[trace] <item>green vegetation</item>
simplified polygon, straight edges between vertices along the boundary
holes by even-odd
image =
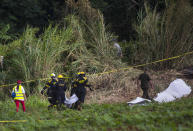
[[[4,60],[0,67],[0,85],[15,83],[19,78],[23,81],[36,80],[25,84],[24,86],[28,97],[26,113],[15,113],[15,104],[9,99],[9,95],[13,87],[7,86],[0,88],[0,120],[26,119],[27,123],[0,123],[0,130],[53,130],[57,128],[59,130],[155,130],[188,130],[193,128],[192,125],[193,120],[192,113],[192,98],[184,99],[173,103],[159,104],[154,103],[147,106],[140,106],[130,107],[125,104],[97,104],[85,105],[82,112],[67,109],[63,111],[47,110],[48,101],[43,97],[38,96],[39,90],[45,83],[39,79],[48,77],[53,72],[57,74],[62,73],[66,76],[73,77],[76,72],[83,71],[89,74],[94,74],[122,68],[132,65],[142,64],[160,59],[166,58],[182,54],[193,50],[193,3],[189,0],[151,0],[149,1],[143,0],[54,0],[50,1],[44,0],[2,0],[0,7],[0,56],[4,56]],[[135,91],[134,81],[131,80],[141,72],[136,69],[132,69],[126,72],[123,70],[119,72],[100,76],[90,76],[89,80],[96,89],[110,92],[121,89],[125,89],[131,93]],[[192,65],[192,55],[174,60],[147,66],[155,71],[166,69],[177,69]],[[113,46],[112,39],[117,39],[123,51],[123,58],[118,57]],[[100,94],[101,98],[105,97]],[[95,96],[99,95],[95,93]]]
[[[0,55],[4,55],[4,69],[0,71],[0,84],[14,83],[17,79],[21,79],[24,81],[32,79],[45,78],[52,72],[64,72],[69,75],[81,70],[91,74],[119,68],[127,66],[127,64],[132,65],[140,64],[178,55],[192,50],[192,41],[193,43],[192,32],[193,28],[192,24],[192,14],[193,8],[188,0],[183,1],[179,0],[170,2],[166,1],[164,4],[165,6],[161,12],[158,10],[159,6],[152,7],[152,3],[145,3],[136,14],[137,19],[132,24],[136,32],[135,40],[127,41],[120,43],[122,47],[124,56],[122,60],[116,57],[111,40],[117,37],[110,31],[112,27],[107,25],[102,13],[97,9],[92,8],[90,2],[87,0],[83,1],[81,0],[76,3],[70,0],[69,0],[64,4],[72,10],[60,19],[60,22],[52,24],[50,23],[43,29],[26,26],[22,35],[19,35],[13,39],[9,31],[10,27],[9,24],[5,26],[1,25],[0,34]],[[155,69],[160,69],[177,68],[191,65],[190,59],[193,58],[190,56],[170,62],[165,62],[149,67]],[[13,6],[17,6],[16,2]],[[39,83],[35,83],[37,86]],[[160,3],[162,6],[163,2]]]
[[[14,130],[18,131],[25,130],[31,131],[32,130],[91,130],[147,130],[145,131],[154,130],[162,131],[169,130],[192,130],[193,128],[192,124],[193,120],[193,110],[192,112],[193,104],[193,98],[185,98],[175,102],[160,104],[153,103],[145,106],[129,106],[125,103],[121,104],[98,104],[84,105],[83,110],[79,111],[68,109],[62,111],[58,111],[55,109],[47,110],[48,103],[43,99],[37,96],[31,96],[26,103],[27,111],[26,113],[23,113],[20,106],[19,114],[15,112],[15,104],[10,100],[0,103],[1,108],[0,110],[1,114],[0,116],[0,120],[28,120],[24,123],[0,123],[0,131]]]
[[[137,50],[134,52],[136,61],[139,61],[139,63],[144,63],[170,57],[179,55],[185,52],[187,52],[192,51],[192,47],[193,37],[189,35],[192,34],[193,29],[192,24],[193,26],[193,9],[187,1],[180,1],[180,0],[175,3],[172,3],[168,2],[167,7],[163,12],[162,14],[158,13],[156,10],[156,8],[153,10],[150,9],[149,6],[145,5],[145,12],[141,12],[141,15],[139,12],[139,23],[140,24],[136,25],[136,30],[138,34],[138,39],[136,42]],[[167,68],[178,68],[179,66],[183,66],[187,65],[187,61],[184,61],[187,60],[188,58],[188,65],[193,64],[189,62],[190,57],[186,57],[185,60],[183,61],[179,60],[179,59],[175,61],[158,64],[155,67],[159,69]],[[143,16],[145,13],[145,17]],[[143,49],[145,48],[146,50]]]
[[[37,36],[38,28],[27,27],[24,33],[15,40],[10,43],[6,45],[1,45],[0,48],[2,51],[0,54],[4,56],[4,69],[0,73],[0,85],[4,84],[13,83],[18,79],[25,81],[34,79],[45,78],[49,77],[49,74],[53,72],[58,73],[65,73],[65,75],[71,75],[79,71],[84,71],[90,73],[104,72],[102,71],[107,70],[115,69],[119,67],[123,67],[125,64],[121,62],[121,60],[116,58],[115,52],[113,50],[113,46],[109,41],[115,36],[105,27],[103,15],[97,10],[91,8],[89,4],[86,7],[83,2],[79,7],[73,7],[77,10],[70,15],[65,17],[61,23],[57,25],[51,25],[46,28],[42,34]],[[32,94],[39,91],[37,87],[40,87],[41,81],[37,81],[26,84],[27,91]],[[3,88],[5,89],[0,89],[9,92],[10,88]],[[76,11],[80,12],[77,16]],[[94,15],[90,16],[91,12]]]

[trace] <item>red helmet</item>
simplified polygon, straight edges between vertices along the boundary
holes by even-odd
[[[17,84],[21,84],[23,82],[21,80],[17,80]]]

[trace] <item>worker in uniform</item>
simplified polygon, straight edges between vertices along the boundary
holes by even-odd
[[[16,112],[18,112],[19,107],[19,103],[21,103],[22,104],[23,112],[25,112],[25,102],[23,101],[28,100],[26,98],[25,91],[22,85],[21,86],[22,81],[20,79],[19,81],[18,79],[17,84],[13,89],[12,94],[12,98],[13,96],[16,106]]]
[[[51,104],[47,107],[49,108],[54,107],[52,106],[56,105],[56,99],[55,86],[57,82],[57,79],[55,74],[53,72],[51,75],[51,80],[48,81],[45,86],[41,91],[42,96],[43,95],[45,90],[47,89],[47,92],[48,100],[50,103]]]
[[[143,92],[143,96],[142,97],[146,99],[151,99],[148,94],[148,90],[151,85],[151,88],[153,88],[153,86],[150,78],[148,74],[147,75],[147,71],[145,68],[144,73],[140,74],[138,80],[137,81],[137,85],[139,89],[140,82],[138,81],[141,81],[141,88]]]
[[[71,96],[74,94],[76,94],[77,98],[78,96],[78,101],[75,103],[74,108],[80,110],[81,110],[81,106],[84,102],[84,101],[86,94],[86,88],[84,87],[88,87],[92,92],[94,90],[90,87],[92,86],[88,84],[88,80],[84,72],[80,72],[77,74],[77,78],[76,79],[72,84],[73,87],[71,91]]]
[[[65,84],[63,75],[59,74],[61,75],[58,75],[58,81],[55,86],[55,91],[56,95],[55,93],[56,97],[56,102],[58,109],[61,109],[62,104],[64,104],[65,98],[65,92],[67,89],[66,84]]]

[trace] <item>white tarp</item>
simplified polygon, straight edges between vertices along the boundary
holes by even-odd
[[[180,98],[184,96],[189,95],[191,92],[191,87],[186,84],[182,79],[177,79],[172,82],[170,84],[168,88],[160,93],[158,93],[157,97],[153,99],[156,101],[160,103],[163,102],[168,102],[173,101],[178,98]]]
[[[78,102],[78,97],[74,94],[68,99],[66,96],[66,100],[64,102],[67,106],[67,107],[71,108],[72,104],[76,102],[77,100]]]
[[[148,102],[151,102],[151,100],[146,99],[139,97],[136,98],[136,99],[126,103],[130,104],[128,105],[140,104],[144,104]]]
[[[173,101],[182,97],[190,94],[191,92],[191,87],[186,84],[182,79],[178,79],[174,80],[174,81],[170,83],[169,87],[160,93],[159,92],[156,98],[154,98],[154,101],[156,101],[160,103],[164,102],[168,102]],[[126,102],[130,105],[136,104],[140,104],[144,102],[145,101],[146,101],[148,100],[143,98],[137,97],[136,99],[129,102]],[[150,100],[147,102],[151,102]]]

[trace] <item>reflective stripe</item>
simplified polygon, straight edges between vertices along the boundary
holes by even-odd
[[[85,82],[85,80],[80,80],[79,83],[81,84]]]
[[[24,96],[22,92],[22,87],[23,86],[19,85],[19,89],[17,91],[17,86],[13,87],[15,88],[13,89],[16,94],[15,98],[13,99],[16,100],[24,100]]]
[[[81,80],[77,81],[81,84],[85,82],[86,80],[87,82],[87,77],[83,77],[83,80]]]

